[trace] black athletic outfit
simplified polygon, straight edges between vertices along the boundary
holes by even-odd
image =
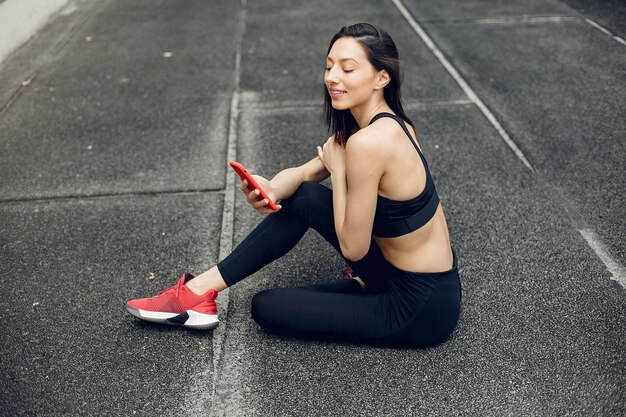
[[[367,343],[417,347],[426,347],[442,342],[451,334],[459,318],[461,293],[456,254],[453,249],[454,263],[449,271],[434,273],[417,273],[399,269],[386,260],[372,236],[369,252],[356,263],[344,257],[345,261],[366,284],[365,293],[355,279],[343,279],[336,282],[293,288],[277,288],[260,291],[252,300],[252,317],[258,324],[273,330],[299,336],[345,340]],[[334,225],[332,190],[318,183],[304,181],[292,196],[281,201],[282,209],[269,215],[224,259],[217,266],[227,285],[230,286],[290,251],[311,226],[342,255]],[[378,196],[372,235],[386,237],[399,236],[417,229],[427,223],[435,213],[439,200],[425,159],[400,118],[392,113],[378,113],[369,124],[381,117],[391,117],[398,121],[415,147],[424,165],[427,181],[424,191],[417,197],[404,201],[396,201]]]

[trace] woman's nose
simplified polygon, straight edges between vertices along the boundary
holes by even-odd
[[[334,67],[329,70],[327,70],[325,75],[325,79],[327,83],[334,83],[338,82],[337,72],[334,68]]]

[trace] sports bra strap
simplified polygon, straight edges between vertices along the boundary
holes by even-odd
[[[411,143],[415,148],[422,158],[423,160],[423,155],[419,148],[415,143],[406,126],[403,120],[398,116],[391,113],[385,112],[381,112],[376,115],[370,120],[369,125],[380,118],[385,117],[390,117],[397,121],[400,125],[409,138]]]

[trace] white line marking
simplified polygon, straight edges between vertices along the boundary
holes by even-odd
[[[585,21],[589,24],[605,34],[612,37],[613,35],[612,33],[605,28],[593,21],[587,18],[584,18]]]
[[[308,102],[300,104],[295,104],[287,106],[277,106],[267,105],[258,107],[254,106],[246,106],[239,108],[239,113],[264,113],[287,112],[312,111],[321,110],[323,105],[322,100],[316,104],[312,104]],[[473,101],[466,99],[460,99],[458,100],[408,101],[403,102],[404,107],[411,108],[417,108],[433,106],[448,106],[474,104]]]
[[[533,174],[535,171],[523,153],[510,137],[488,108],[484,104],[458,72],[452,65],[412,16],[401,2],[400,0],[392,0],[403,16],[418,35],[462,89],[468,97],[480,110],[500,135],[505,142],[513,151],[518,158]]]
[[[608,250],[604,244],[594,231],[588,228],[578,229],[578,230],[588,244],[602,261],[612,275],[611,279],[617,281],[626,290],[626,270],[616,261],[612,258]]]
[[[571,198],[566,191],[555,185],[547,181],[541,174],[537,174],[537,179],[541,187],[545,190],[546,196],[553,199],[555,205],[560,205],[564,210],[573,226],[581,235],[589,246],[603,263],[611,274],[611,278],[619,283],[626,289],[626,272],[623,266],[619,262],[612,258],[608,249],[597,234],[589,227],[585,220],[577,211],[573,203]]]
[[[461,99],[457,100],[442,100],[436,101],[438,100],[428,101],[409,101],[403,103],[404,107],[411,108],[424,108],[432,106],[448,106],[463,105],[474,104],[472,100],[466,99]]]
[[[222,372],[225,358],[223,358],[227,325],[230,287],[220,292],[221,302],[218,306],[218,314],[225,318],[222,321],[223,325],[218,327],[213,333],[213,374],[209,408],[190,413],[190,415],[200,415],[223,416],[232,411],[236,415],[241,415],[241,392],[238,388],[240,381],[239,369],[235,366],[229,366],[226,372]],[[241,68],[241,52],[246,25],[247,12],[246,5],[246,0],[241,0],[241,7],[238,31],[239,36],[235,60],[235,86],[231,102],[227,151],[227,161],[237,160],[237,138],[239,114]],[[220,242],[219,260],[223,259],[231,252],[234,238],[234,220],[236,185],[237,181],[236,175],[227,166],[225,183],[226,185]],[[239,353],[230,351],[228,355],[235,355]],[[218,383],[221,387],[218,398]]]
[[[578,17],[560,16],[547,16],[539,17],[523,16],[518,17],[506,17],[484,18],[471,19],[467,21],[467,23],[484,24],[507,24],[530,23],[541,23],[556,22],[571,21],[578,20]]]
[[[231,169],[227,166],[226,171],[224,201],[220,239],[219,260],[223,260],[232,250],[232,244],[234,236],[235,185],[236,180]],[[220,367],[227,324],[230,287],[219,293],[218,316],[223,317],[221,325],[213,332],[213,373],[211,399],[211,409],[213,408],[218,381],[221,375]],[[227,155],[227,161],[237,160],[237,136],[239,112],[238,110],[239,102],[240,67],[241,57],[241,42],[236,53],[236,63],[235,67],[236,75],[235,91],[231,100]]]
[[[614,38],[614,39],[620,43],[626,46],[626,40],[625,40],[622,38],[616,35],[612,37]]]
[[[430,19],[422,20],[422,23],[431,24],[503,24],[538,23],[558,23],[568,21],[576,21],[580,20],[580,17],[572,16],[536,16],[523,15],[519,16],[495,16],[485,17],[463,18],[435,19]]]
[[[535,174],[537,173],[532,167],[523,154],[515,144],[490,111],[486,107],[430,38],[403,5],[400,0],[391,0],[396,6],[407,21],[426,45],[439,60],[445,68],[468,96],[471,101],[475,103],[500,134],[501,136],[522,162]],[[617,280],[626,290],[626,273],[621,264],[613,259],[606,247],[599,237],[589,227],[576,228],[591,248],[605,265],[612,275],[612,279]],[[573,219],[577,219],[579,216],[568,208],[561,199],[561,204]],[[589,19],[584,19],[589,23],[603,32],[611,35],[608,31]]]
[[[227,396],[221,395],[218,401],[219,409],[216,405],[216,392],[219,378],[226,378],[228,384],[238,380],[239,376],[232,373],[226,377],[220,372],[227,326],[229,299],[229,288],[225,288],[217,297],[216,302],[221,323],[208,337],[212,337],[212,346],[213,364],[212,368],[203,369],[193,376],[187,400],[184,407],[186,415],[192,416],[205,415],[223,415],[227,407],[231,410],[239,410],[240,394],[236,391]],[[241,0],[241,7],[238,31],[239,38],[235,55],[234,84],[233,96],[231,100],[228,131],[226,163],[231,160],[237,160],[237,136],[239,112],[241,64],[241,49],[245,30],[246,10],[246,0]],[[236,180],[235,176],[229,167],[225,165],[225,184],[218,260],[222,260],[231,252],[234,234],[234,214],[236,187]],[[211,386],[207,388],[207,383],[212,372]]]
[[[619,36],[614,34],[604,27],[588,18],[584,18],[584,19],[587,23],[603,33],[608,36],[612,38],[618,42],[626,46],[626,41],[622,38]]]
[[[310,111],[322,110],[322,105],[321,101],[319,105],[311,105],[291,106],[279,107],[281,106],[273,107],[245,107],[239,110],[240,112],[251,113],[276,113],[287,112]]]

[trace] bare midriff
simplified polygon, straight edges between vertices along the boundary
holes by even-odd
[[[411,272],[442,272],[450,270],[453,265],[453,258],[446,220],[440,203],[433,218],[419,229],[401,236],[385,238],[373,236],[375,241],[381,249],[386,260],[399,269]]]

